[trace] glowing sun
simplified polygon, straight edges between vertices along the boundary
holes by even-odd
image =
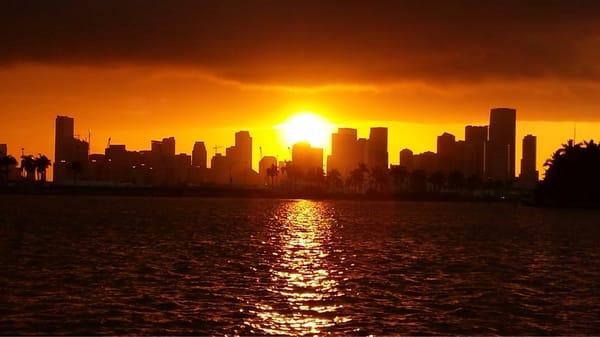
[[[292,145],[298,142],[307,142],[316,147],[322,147],[326,146],[331,135],[334,129],[334,126],[322,117],[310,112],[301,112],[292,116],[286,121],[284,123],[277,126],[281,133],[285,141],[288,146]]]

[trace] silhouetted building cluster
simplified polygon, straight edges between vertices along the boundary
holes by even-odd
[[[184,153],[176,154],[176,142],[174,137],[151,141],[149,150],[131,151],[121,144],[108,144],[103,154],[89,154],[89,143],[74,136],[74,119],[60,115],[56,119],[54,181],[59,184],[75,182],[79,180],[92,183],[129,184],[172,186],[196,184],[273,185],[277,183],[306,184],[318,185],[326,180],[337,186],[345,184],[353,185],[355,190],[361,190],[369,184],[381,190],[389,182],[387,177],[393,173],[397,175],[399,171],[418,172],[426,177],[449,177],[506,183],[515,181],[515,158],[516,110],[507,108],[491,108],[489,126],[465,126],[464,140],[457,140],[455,135],[445,132],[437,138],[437,151],[414,154],[410,149],[400,150],[400,166],[390,168],[388,161],[388,129],[384,127],[372,127],[367,138],[358,138],[357,129],[339,128],[331,137],[331,154],[327,159],[325,172],[323,162],[323,149],[314,147],[304,141],[291,146],[291,161],[278,162],[275,156],[260,157],[258,174],[252,168],[253,140],[248,131],[235,132],[234,145],[226,148],[224,154],[218,152],[218,146],[207,167],[207,149],[204,142],[195,142],[191,156]],[[536,137],[528,134],[523,141],[523,156],[519,181],[524,186],[533,187],[539,179],[536,167]],[[0,146],[0,151],[6,152],[6,146]],[[369,181],[365,182],[365,173]]]
[[[194,184],[259,184],[260,180],[257,173],[252,170],[252,139],[248,131],[240,131],[235,134],[235,145],[227,148],[225,156],[217,152],[211,161],[211,168],[207,168],[207,152],[204,142],[195,142],[191,155],[183,153],[176,154],[176,142],[174,137],[170,137],[151,141],[149,150],[135,151],[127,150],[126,145],[118,144],[108,144],[103,154],[89,154],[89,143],[74,137],[74,119],[59,115],[56,120],[54,178],[54,182],[60,184],[69,184],[81,181],[92,184],[123,184],[169,186],[176,186]]]
[[[475,126],[469,125],[465,127],[465,140],[456,140],[455,136],[446,132],[437,137],[437,152],[426,152],[419,154],[414,154],[408,149],[400,150],[400,165],[411,171],[420,170],[427,175],[438,173],[448,176],[452,174],[459,174],[466,178],[494,182],[509,183],[515,181],[516,131],[516,110],[509,108],[492,108],[490,114],[490,121],[489,126]],[[525,186],[534,186],[538,179],[538,173],[536,169],[536,138],[528,134],[523,141],[523,150],[522,171],[518,181]]]
[[[378,168],[383,169],[388,169],[388,130],[384,127],[375,127],[370,129],[369,139],[357,138],[357,130],[350,128],[339,128],[337,133],[332,133],[331,144],[332,144],[331,153],[327,160],[327,172],[338,171],[342,177],[348,177],[353,170],[362,165],[370,169]]]

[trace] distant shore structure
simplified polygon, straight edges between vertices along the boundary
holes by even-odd
[[[388,159],[388,128],[382,126],[370,128],[369,138],[359,138],[356,128],[340,128],[331,135],[331,153],[324,162],[323,149],[303,142],[293,144],[290,149],[291,161],[278,160],[276,156],[267,154],[258,159],[259,172],[253,171],[253,139],[248,130],[237,131],[234,135],[234,145],[225,148],[225,154],[216,151],[223,146],[217,146],[208,166],[207,145],[202,141],[195,141],[191,155],[176,152],[175,136],[151,141],[149,150],[129,151],[124,144],[107,144],[104,153],[89,154],[89,142],[78,138],[75,134],[75,121],[72,117],[60,115],[55,119],[54,156],[54,184],[74,184],[78,182],[100,185],[139,185],[174,186],[208,184],[245,186],[283,185],[287,182],[308,180],[316,187],[324,177],[332,176],[329,182],[343,187],[351,178],[355,180],[366,172],[371,176],[369,184],[381,185],[385,176],[392,174]],[[519,177],[515,177],[516,138],[516,109],[502,107],[490,109],[489,125],[465,125],[464,140],[458,140],[455,135],[445,132],[438,136],[436,152],[430,151],[415,153],[406,147],[399,152],[399,166],[405,172],[421,172],[426,177],[434,175],[433,184],[441,177],[448,180],[491,182],[507,184],[517,183],[522,187],[532,188],[539,181],[539,173],[536,169],[537,155],[537,138],[533,135],[524,136],[522,144],[523,153]],[[7,156],[7,144],[0,144],[0,157]],[[380,181],[374,183],[376,175]]]

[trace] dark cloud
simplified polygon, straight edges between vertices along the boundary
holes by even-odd
[[[15,0],[0,2],[0,63],[7,65],[20,62],[103,65],[124,64],[181,66],[198,68],[225,79],[249,83],[293,84],[354,83],[387,83],[403,81],[446,82],[468,82],[488,79],[499,80],[547,78],[590,81],[600,81],[600,68],[597,61],[600,57],[600,1],[442,1],[263,1],[259,0],[225,1],[124,1],[120,0],[76,1]]]

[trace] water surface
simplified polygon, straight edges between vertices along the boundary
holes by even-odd
[[[0,202],[0,333],[5,334],[236,334],[249,335],[486,334],[519,335],[600,334],[600,214],[594,211],[521,208],[500,204],[431,203],[175,198],[57,197],[1,197]]]

